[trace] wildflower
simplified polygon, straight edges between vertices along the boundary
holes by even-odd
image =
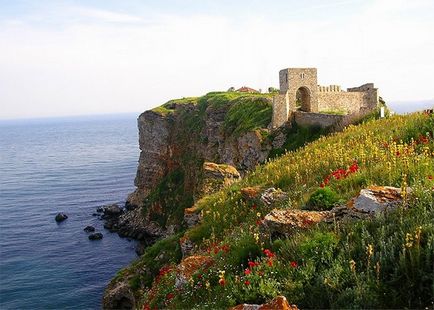
[[[166,295],[166,299],[169,300],[173,299],[175,296],[173,293],[169,293]]]
[[[296,261],[291,261],[290,264],[292,268],[296,268],[298,265]]]
[[[259,219],[261,217],[261,213],[259,212],[256,214]]]
[[[218,282],[220,284],[218,285],[225,286],[225,279],[224,278],[220,278]]]
[[[355,272],[356,268],[356,262],[354,260],[350,260],[350,268],[352,272]]]
[[[258,226],[261,225],[262,221],[263,220],[258,219],[256,222],[257,227]]]
[[[205,285],[206,289],[209,289],[210,287],[210,282],[208,281],[206,281]]]
[[[252,283],[248,280],[247,280],[243,283],[247,286],[251,284]]]
[[[252,268],[258,266],[259,264],[255,262],[249,261],[248,264],[250,268]]]
[[[256,204],[253,204],[252,207],[253,210],[256,210],[257,207]]]
[[[270,258],[274,257],[276,255],[273,253],[268,249],[264,249],[264,251],[263,251],[266,256]]]
[[[253,235],[256,242],[260,241],[259,240],[259,234],[258,233],[254,233],[254,235]]]
[[[428,178],[430,180],[434,180],[434,177],[431,175],[429,175]]]
[[[270,257],[267,261],[268,266],[271,267],[273,266],[273,262],[271,258]]]
[[[372,244],[368,244],[368,246],[366,246],[366,251],[368,258],[371,258],[374,252],[374,249]]]
[[[410,233],[406,233],[405,242],[405,247],[410,248],[413,246],[413,237]]]
[[[251,270],[247,268],[247,269],[244,270],[245,275],[250,275],[251,274]]]

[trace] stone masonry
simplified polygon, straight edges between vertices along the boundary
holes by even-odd
[[[273,109],[272,128],[279,127],[292,118],[294,112],[309,112],[318,114],[316,118],[326,117],[331,113],[336,113],[346,115],[363,115],[372,111],[378,106],[379,100],[378,89],[374,87],[374,83],[368,83],[358,87],[349,88],[345,92],[339,85],[319,86],[317,78],[317,68],[289,68],[279,71],[280,93],[273,98]],[[303,123],[303,114],[299,113],[296,119]],[[312,118],[312,114],[308,117]],[[329,121],[323,123],[329,123]]]

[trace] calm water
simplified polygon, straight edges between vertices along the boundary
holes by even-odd
[[[74,118],[9,122],[0,122],[0,309],[91,309],[100,308],[104,287],[117,271],[135,258],[134,243],[122,238],[103,229],[102,222],[91,216],[97,206],[114,202],[123,202],[128,193],[132,191],[138,156],[136,116],[132,115],[114,117]],[[92,225],[105,235],[101,241],[89,241],[83,229],[87,225]],[[60,210],[70,217],[58,225],[53,219]]]

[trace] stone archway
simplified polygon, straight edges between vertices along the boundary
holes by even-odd
[[[303,86],[299,88],[298,88],[296,92],[296,107],[302,111],[307,112],[311,112],[311,93],[308,87]]]

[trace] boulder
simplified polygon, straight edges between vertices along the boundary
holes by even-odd
[[[298,310],[298,307],[295,305],[290,305],[287,300],[286,297],[282,296],[278,296],[269,302],[265,304],[260,305],[254,304],[241,304],[234,307],[230,308],[230,310]]]
[[[55,217],[55,221],[57,222],[61,222],[67,219],[69,217],[64,213],[58,213]]]
[[[191,255],[193,252],[195,244],[187,237],[183,237],[179,240],[182,256],[184,258]]]
[[[195,273],[199,270],[205,270],[209,268],[214,262],[213,258],[209,256],[198,255],[194,255],[183,259],[177,267],[176,270],[176,277],[175,284],[176,288],[180,288],[186,284],[187,284],[189,280],[192,276]]]
[[[101,233],[93,233],[88,236],[89,240],[99,240],[103,238],[103,234]]]
[[[95,228],[94,227],[89,225],[88,227],[87,225],[84,229],[85,232],[94,232],[95,230]]]
[[[200,222],[201,218],[201,214],[199,210],[194,206],[193,207],[184,209],[184,223],[188,226],[186,227],[190,228],[197,225]]]
[[[292,234],[294,231],[308,228],[313,225],[325,220],[330,215],[330,211],[310,211],[294,209],[275,209],[268,213],[262,221],[260,227],[261,231],[268,233],[272,236],[277,235],[283,235],[287,236]]]
[[[386,186],[372,186],[361,190],[359,195],[350,204],[356,211],[369,213],[370,214],[375,214],[385,212],[390,210],[395,209],[403,204],[402,197],[402,190],[398,188]],[[407,188],[407,193],[411,192],[411,188]]]
[[[240,174],[235,167],[227,164],[218,164],[210,162],[204,162],[202,169],[203,176],[200,183],[198,187],[198,192],[199,196],[209,195],[225,187],[230,185],[241,178]]]
[[[259,186],[254,186],[256,187],[246,187],[241,189],[241,194],[244,199],[248,200],[252,200],[256,199],[260,197],[260,193],[261,189]]]
[[[272,206],[288,200],[288,193],[284,192],[279,189],[271,188],[267,188],[261,195],[261,200],[267,207]]]
[[[116,204],[113,204],[109,205],[103,206],[103,211],[104,215],[112,217],[114,216],[118,216],[122,214],[123,210]],[[97,210],[98,212],[98,209]]]

